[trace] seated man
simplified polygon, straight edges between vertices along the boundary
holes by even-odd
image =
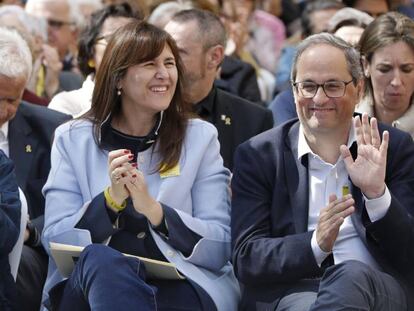
[[[178,12],[164,28],[175,40],[179,49],[185,70],[185,79],[186,83],[183,95],[186,101],[193,104],[194,110],[201,118],[215,125],[218,131],[218,137],[220,144],[220,153],[223,158],[226,167],[232,170],[234,151],[239,144],[256,135],[273,127],[273,118],[270,110],[231,94],[216,87],[214,83],[218,70],[224,59],[224,48],[226,41],[226,32],[218,17],[211,12],[195,9]]]
[[[18,185],[23,191],[27,199],[29,215],[31,220],[26,231],[25,240],[17,280],[18,297],[16,309],[20,311],[29,310],[39,310],[43,284],[46,278],[48,258],[40,243],[40,235],[43,227],[44,201],[41,191],[46,181],[50,168],[50,151],[52,138],[55,128],[61,123],[71,117],[44,107],[21,102],[21,98],[32,69],[32,57],[27,44],[18,33],[12,30],[0,27],[0,36],[2,43],[0,47],[0,148],[15,164],[16,177]]]
[[[293,91],[299,120],[292,120],[241,145],[236,152],[233,176],[232,229],[233,259],[235,273],[243,287],[242,310],[414,310],[414,268],[414,145],[410,136],[402,131],[377,123],[375,118],[368,119],[367,115],[353,117],[354,108],[362,92],[360,60],[357,51],[337,37],[324,33],[306,38],[299,46],[292,70]]]
[[[20,204],[18,187],[14,173],[14,166],[11,160],[0,150],[0,310],[9,311],[14,310],[12,303],[16,294],[15,282],[11,273],[10,268],[8,255],[12,250],[17,240],[19,235],[21,204]]]
[[[0,150],[0,310],[14,310],[13,302],[16,295],[16,290],[15,283],[10,268],[8,257],[14,246],[19,236],[21,215],[19,193],[12,161],[8,159],[4,152]],[[18,94],[13,93],[11,89],[20,84],[30,76],[31,66],[31,61],[30,52],[24,40],[14,31],[0,28],[0,120],[3,120],[13,114],[15,110],[14,105],[16,98],[20,95],[23,90]],[[3,149],[5,137],[1,137],[4,129],[2,125],[0,132],[0,149]],[[5,54],[9,54],[16,63],[12,65],[9,61],[11,57],[5,57]],[[14,43],[19,44],[20,49],[16,49]],[[28,56],[26,63],[24,56]]]

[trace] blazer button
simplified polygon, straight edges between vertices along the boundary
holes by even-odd
[[[166,253],[167,257],[173,257],[175,254],[175,252],[169,249],[169,251],[168,249]]]
[[[146,233],[145,232],[141,232],[137,234],[137,238],[140,239],[144,239],[146,237]]]

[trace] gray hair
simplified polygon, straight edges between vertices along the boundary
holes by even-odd
[[[171,19],[175,14],[181,11],[194,8],[191,2],[183,1],[168,1],[163,3],[162,3],[155,8],[150,15],[148,19],[148,22],[162,29],[165,27],[165,26]]]
[[[32,56],[29,48],[27,43],[22,37],[16,30],[3,27],[0,27],[0,74],[4,75],[10,78],[14,78],[25,77],[28,81],[31,75],[32,67]]]
[[[39,36],[45,41],[47,41],[47,24],[45,20],[29,14],[21,7],[16,5],[5,5],[0,7],[0,20],[5,16],[11,15],[15,17],[19,22],[25,28],[28,33],[34,36]]]
[[[195,30],[200,38],[203,40],[203,45],[204,51],[211,47],[219,44],[225,47],[227,42],[227,34],[224,26],[220,20],[218,16],[211,12],[205,10],[195,9],[189,9],[178,12],[171,20],[172,22],[181,23],[185,23],[193,21],[197,21],[198,29]]]
[[[19,22],[23,25],[25,25],[27,14],[23,8],[19,6],[15,5],[5,5],[0,7],[0,18],[5,17],[3,16],[11,15],[15,16]]]
[[[297,73],[297,64],[299,59],[304,52],[309,48],[316,45],[325,44],[340,49],[344,54],[346,59],[348,70],[352,78],[355,86],[362,78],[363,74],[360,59],[360,55],[358,51],[349,44],[340,38],[332,34],[326,33],[321,33],[310,36],[302,41],[298,46],[297,51],[294,58],[291,73],[291,79],[292,83],[295,82],[296,77]]]
[[[101,0],[68,0],[70,7],[71,5],[70,11],[71,9],[71,15],[72,17],[72,12],[75,12],[77,16],[76,16],[74,20],[71,16],[72,22],[74,22],[79,30],[85,28],[88,23],[90,18],[84,15],[82,11],[82,6],[84,5],[88,5],[92,7],[93,7],[94,11],[92,12],[95,12],[105,7]]]
[[[81,27],[84,23],[83,18],[80,13],[78,3],[78,1],[65,0],[65,1],[69,7],[69,14],[70,22],[73,23],[72,28],[72,30],[75,30]],[[41,1],[39,2],[52,1],[50,0],[27,0],[26,4],[25,6],[26,10],[31,8],[35,3]]]

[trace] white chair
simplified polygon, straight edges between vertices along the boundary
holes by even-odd
[[[16,281],[17,274],[24,242],[24,235],[26,228],[28,217],[28,211],[27,202],[23,191],[19,188],[20,199],[21,203],[21,212],[20,231],[18,239],[9,255],[9,261],[12,275]]]

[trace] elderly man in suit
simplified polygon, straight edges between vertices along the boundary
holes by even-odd
[[[23,190],[27,200],[30,220],[26,229],[25,240],[17,280],[18,295],[17,304],[17,310],[38,310],[40,306],[42,287],[46,278],[48,258],[43,249],[40,242],[40,235],[43,227],[44,201],[41,190],[46,181],[50,168],[50,151],[52,138],[55,128],[70,117],[61,113],[21,101],[22,95],[32,70],[32,58],[27,44],[17,32],[0,27],[0,37],[3,43],[0,47],[0,148],[15,164],[15,169],[18,186]]]
[[[413,292],[414,284],[414,145],[410,136],[402,131],[377,123],[376,119],[358,115],[353,118],[354,108],[361,95],[363,84],[358,52],[342,40],[330,34],[323,33],[307,38],[299,45],[291,75],[298,118],[241,144],[236,153],[233,178],[232,227],[233,261],[236,274],[244,289],[242,310],[414,310]]]
[[[172,35],[176,42],[185,68],[185,76],[187,84],[184,89],[184,96],[186,100],[194,105],[195,112],[202,118],[212,123],[216,126],[221,147],[220,152],[224,160],[225,166],[232,170],[233,164],[233,155],[236,147],[241,143],[273,126],[273,116],[269,110],[214,87],[214,82],[219,68],[223,61],[226,36],[224,27],[217,16],[207,11],[192,9],[178,12],[165,27],[166,31]]]
[[[19,230],[21,214],[21,206],[19,198],[19,192],[14,172],[14,166],[11,160],[0,150],[0,310],[7,311],[14,311],[13,303],[16,293],[16,288],[14,280],[10,270],[11,268],[9,262],[9,254],[12,250],[18,238],[20,230]]]
[[[26,12],[32,15],[46,20],[48,24],[48,43],[57,49],[60,61],[63,63],[63,70],[68,71],[72,70],[75,64],[73,49],[76,44],[78,33],[78,26],[80,21],[81,15],[78,8],[77,1],[63,0],[27,0],[25,7]]]

